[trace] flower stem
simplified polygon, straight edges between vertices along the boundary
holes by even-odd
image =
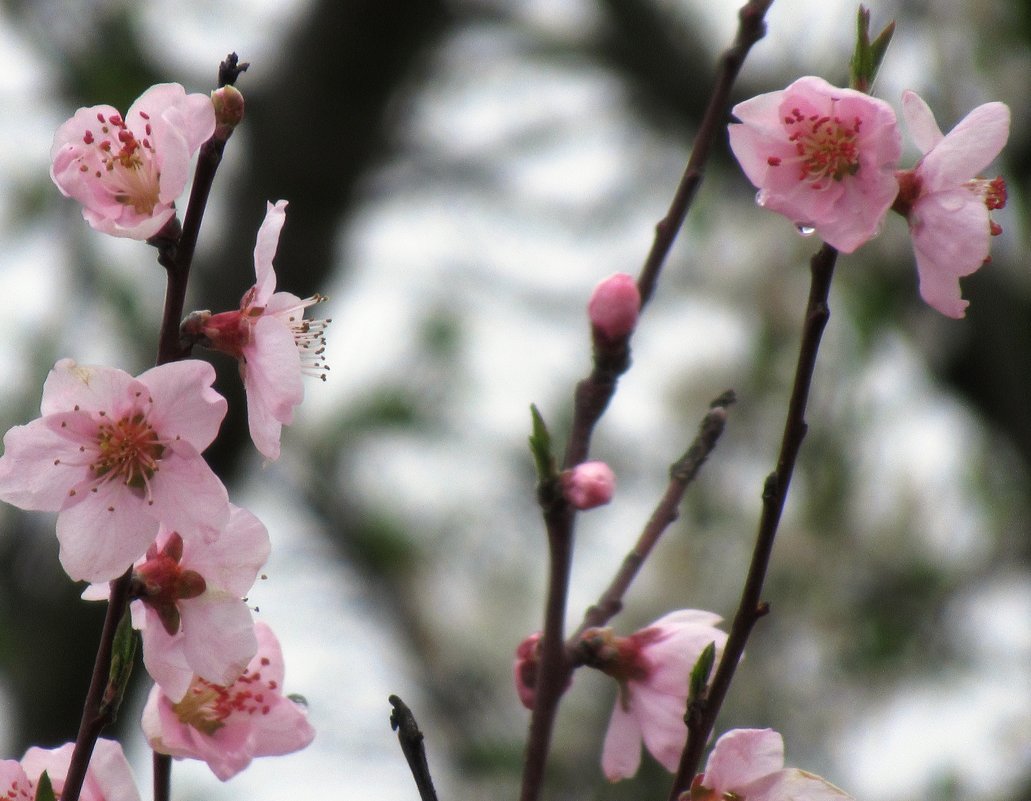
[[[575,514],[562,499],[542,503],[549,544],[549,573],[544,626],[535,700],[529,728],[520,797],[521,801],[538,801],[543,788],[543,776],[559,701],[572,669],[564,644],[564,619],[573,549]],[[654,241],[637,280],[643,307],[653,294],[659,274],[704,176],[704,169],[716,138],[722,130],[729,106],[730,91],[750,48],[765,34],[764,15],[774,0],[750,0],[739,10],[739,27],[735,41],[721,58],[715,84],[707,109],[695,138],[687,165],[666,216],[657,224]],[[573,420],[563,466],[572,467],[587,459],[593,430],[615,392],[618,376],[629,367],[629,349],[619,359],[597,358],[591,375],[578,384],[575,392]]]
[[[172,761],[169,755],[154,752],[152,761],[153,775],[153,801],[170,801],[171,795],[171,779]]]
[[[669,797],[673,801],[688,788],[699,767],[703,752],[747,641],[756,622],[769,611],[769,606],[760,599],[779,523],[799,450],[807,430],[805,414],[821,338],[829,316],[828,296],[838,251],[826,244],[811,259],[811,285],[803,326],[799,356],[776,468],[766,479],[762,496],[763,504],[755,546],[739,604],[723,654],[707,694],[697,702],[697,708],[689,711],[688,738]]]

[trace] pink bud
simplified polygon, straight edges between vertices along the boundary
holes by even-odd
[[[630,275],[623,273],[616,273],[600,282],[594,289],[588,305],[588,315],[594,330],[610,340],[618,340],[626,337],[635,329],[641,304],[641,297],[635,280]]]
[[[227,139],[238,124],[242,121],[244,114],[244,97],[234,86],[226,85],[212,92],[211,97],[215,113],[216,125],[215,136],[223,141]]]
[[[611,500],[615,486],[615,477],[613,472],[605,462],[593,461],[579,464],[573,469],[564,471],[560,476],[560,480],[564,497],[575,508],[585,510],[606,504]]]
[[[538,645],[542,635],[541,631],[530,635],[521,642],[517,648],[514,664],[514,678],[517,692],[524,707],[532,710],[534,705],[539,652]]]

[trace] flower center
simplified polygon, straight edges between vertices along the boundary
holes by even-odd
[[[148,422],[144,414],[138,412],[110,423],[101,411],[104,421],[99,425],[96,436],[97,458],[89,465],[96,478],[119,479],[127,486],[136,489],[143,489],[159,468],[159,463],[165,447],[162,441]]]
[[[181,619],[177,602],[198,597],[206,591],[206,582],[200,574],[193,570],[181,568],[180,563],[183,553],[183,539],[177,532],[173,532],[159,551],[156,542],[148,549],[145,561],[134,569],[131,593],[134,598],[138,598],[157,613],[163,627],[171,637],[179,631]]]
[[[789,135],[789,140],[794,144],[800,165],[800,180],[809,181],[815,189],[825,188],[824,179],[839,181],[850,175],[855,175],[859,168],[859,147],[857,143],[862,122],[857,116],[850,123],[837,116],[805,115],[796,107],[783,120]]]
[[[228,688],[216,685],[196,676],[188,691],[181,701],[171,707],[181,722],[188,725],[209,736],[225,726],[230,717],[244,715],[268,715],[271,708],[270,704],[278,688],[277,681],[263,680],[260,671],[253,672],[249,669]],[[260,661],[262,666],[269,666],[269,660],[263,657]]]
[[[95,170],[95,177],[107,184],[116,202],[133,208],[136,213],[150,215],[159,201],[159,173],[151,140],[152,130],[149,122],[145,122],[144,137],[140,139],[128,128],[120,115],[115,114],[108,117],[98,112],[97,117],[100,126],[98,132],[87,129],[83,136],[84,145],[91,146],[100,163],[100,168]],[[85,162],[78,168],[85,173],[91,169]],[[141,112],[141,117],[147,121],[147,115]]]

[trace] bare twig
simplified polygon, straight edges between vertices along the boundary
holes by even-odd
[[[635,545],[625,558],[619,571],[597,602],[588,609],[580,626],[567,643],[572,648],[581,633],[589,628],[603,626],[621,610],[623,596],[661,536],[678,515],[678,507],[686,490],[714,448],[725,427],[727,407],[735,401],[734,393],[729,389],[711,403],[709,410],[701,422],[697,436],[687,451],[670,469],[670,480],[666,490]]]
[[[673,801],[688,788],[698,769],[704,749],[750,634],[756,622],[770,610],[760,598],[782,512],[799,450],[807,430],[805,413],[820,343],[829,315],[828,297],[837,255],[835,248],[825,244],[811,259],[811,285],[804,321],[799,356],[776,469],[767,477],[763,492],[763,507],[751,563],[726,646],[707,695],[699,699],[689,718],[687,743],[669,797]]]
[[[430,773],[424,746],[424,737],[409,707],[396,695],[390,695],[388,699],[393,708],[390,718],[391,728],[398,732],[398,739],[418,789],[422,801],[438,801]]]

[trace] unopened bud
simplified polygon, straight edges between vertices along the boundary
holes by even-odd
[[[600,334],[609,340],[618,340],[626,337],[635,329],[641,305],[641,298],[636,282],[632,276],[624,273],[617,273],[601,281],[595,288],[588,304],[588,315],[596,335]]]
[[[568,503],[579,510],[585,510],[606,504],[611,500],[615,487],[615,477],[613,472],[605,462],[593,461],[580,464],[570,470],[563,471],[559,476],[563,494]]]
[[[227,140],[237,125],[242,121],[244,114],[244,98],[241,92],[233,86],[227,85],[212,92],[211,97],[214,108],[216,123],[214,137],[223,141]]]
[[[539,642],[542,636],[541,631],[530,635],[521,642],[517,648],[514,663],[514,679],[518,695],[523,706],[532,710],[535,702],[536,681],[539,658]]]

